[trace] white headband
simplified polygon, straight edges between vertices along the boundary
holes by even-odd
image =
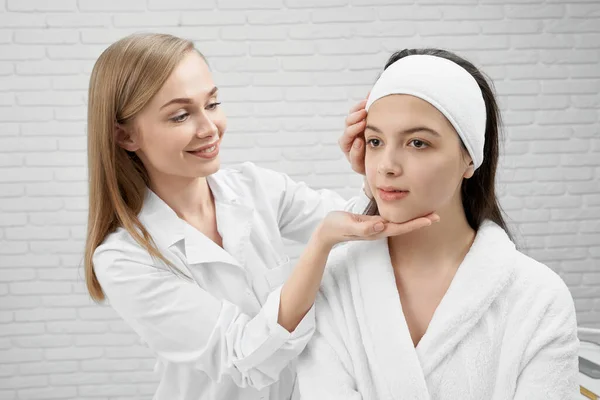
[[[441,57],[426,55],[411,55],[396,61],[385,70],[375,84],[370,93],[366,106],[367,111],[374,102],[383,97],[394,94],[407,94],[423,99],[432,105],[442,113],[452,125],[462,140],[472,159],[476,170],[482,163],[485,138],[486,116],[486,107],[479,86],[472,75],[456,63]]]

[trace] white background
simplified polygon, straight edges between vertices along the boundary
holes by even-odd
[[[108,44],[130,33],[140,31],[168,32],[194,40],[211,64],[230,123],[221,157],[226,165],[247,160],[285,172],[317,188],[328,187],[350,196],[361,183],[353,174],[336,146],[348,108],[366,95],[391,52],[407,47],[435,46],[454,50],[479,65],[494,80],[503,112],[506,138],[498,183],[502,203],[523,251],[559,272],[573,293],[580,325],[600,327],[600,27],[600,1],[483,0],[421,1],[379,0],[159,0],[0,0],[0,399],[118,399],[151,398],[156,382],[152,373],[153,357],[110,308],[90,302],[84,288],[81,264],[86,220],[86,90],[94,60]],[[290,249],[297,256],[297,245]]]

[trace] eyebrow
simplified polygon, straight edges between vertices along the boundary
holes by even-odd
[[[436,136],[440,136],[440,134],[434,130],[430,128],[423,126],[419,126],[398,132],[401,134],[406,135],[412,134],[416,132],[424,132],[422,131],[428,132]],[[377,133],[382,134],[383,134],[382,130],[372,125],[366,125],[365,130],[371,130]]]
[[[192,99],[188,98],[174,98],[166,103],[162,106],[161,106],[160,110],[172,104],[191,104],[193,103]],[[218,90],[219,89],[215,86],[208,92],[207,97],[210,97],[214,95]]]

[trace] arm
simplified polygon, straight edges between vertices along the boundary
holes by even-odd
[[[274,212],[280,232],[283,237],[303,243],[307,243],[320,221],[331,211],[345,211],[361,215],[371,200],[367,195],[368,190],[360,189],[355,197],[347,201],[334,191],[325,189],[315,191],[302,182],[296,182],[285,174],[259,167],[250,163],[244,164],[248,171],[256,176],[262,189],[262,195],[268,199],[271,207]]]
[[[566,286],[563,284],[555,295],[545,312],[525,352],[524,359],[524,367],[519,375],[514,398],[520,400],[539,398],[562,400],[579,398],[578,371],[578,354],[579,342],[577,336],[577,326],[574,306],[572,298]]]
[[[282,288],[279,308],[278,323],[289,331],[292,331],[312,308],[314,303],[324,270],[328,256],[333,246],[325,243],[319,238],[319,234],[315,233],[311,238],[300,258],[298,263],[285,283]]]
[[[357,214],[362,214],[371,200],[364,189],[360,189],[355,197],[345,201],[337,192],[326,189],[314,190],[310,188],[303,182],[295,182],[288,175],[282,174],[280,178],[283,182],[283,189],[278,210],[278,216],[280,231],[283,237],[301,242],[306,242],[319,222],[331,211],[345,211]]]

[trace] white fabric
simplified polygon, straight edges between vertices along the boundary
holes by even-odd
[[[324,399],[333,400],[384,400],[389,399],[432,400],[524,400],[537,399],[566,400],[578,398],[578,342],[574,304],[567,287],[557,274],[548,268],[517,251],[502,229],[487,221],[480,229],[468,254],[460,266],[447,292],[436,310],[425,334],[415,349],[402,309],[386,241],[349,243],[332,253],[315,307],[317,330],[299,360],[298,381],[302,400]]]
[[[95,252],[93,260],[97,277],[113,308],[141,337],[157,355],[162,378],[154,399],[160,400],[243,399],[290,399],[296,374],[293,361],[303,349],[314,331],[314,306],[291,334],[277,323],[280,289],[293,267],[285,253],[282,237],[306,242],[319,222],[329,210],[355,207],[351,211],[361,213],[369,201],[365,194],[348,202],[332,191],[314,191],[284,175],[247,163],[235,168],[222,170],[207,179],[215,198],[218,229],[223,238],[224,250],[183,220],[156,195],[149,190],[139,217],[162,252],[182,273],[177,274],[149,256],[123,228],[108,236]]]
[[[375,84],[371,91],[366,104],[367,112],[374,102],[383,97],[394,94],[405,94],[414,96],[426,101],[435,107],[445,116],[455,129],[465,145],[474,163],[475,170],[483,163],[483,153],[485,138],[486,116],[486,109],[480,88],[472,75],[456,63],[441,57],[426,55],[409,55],[395,62],[385,70]]]

